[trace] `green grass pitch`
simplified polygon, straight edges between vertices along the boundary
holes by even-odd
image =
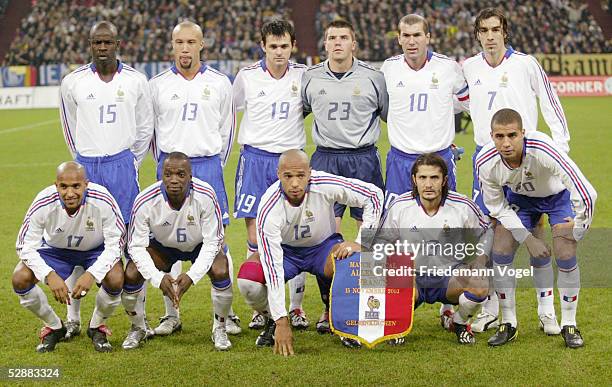
[[[445,385],[453,383],[487,385],[609,384],[612,379],[610,368],[612,336],[609,311],[612,295],[609,288],[586,288],[581,291],[578,320],[586,342],[585,348],[573,351],[565,349],[561,337],[547,337],[538,330],[534,289],[518,289],[519,338],[503,348],[487,348],[486,340],[492,333],[478,334],[475,347],[459,347],[453,334],[441,331],[437,317],[439,307],[426,305],[416,311],[413,329],[403,347],[393,347],[383,344],[374,349],[349,350],[341,346],[337,337],[321,336],[314,331],[314,324],[322,310],[315,279],[309,276],[305,302],[305,309],[311,321],[311,328],[304,332],[295,332],[296,356],[287,359],[273,355],[270,349],[255,349],[254,342],[258,332],[246,330],[239,336],[231,337],[233,348],[228,353],[215,352],[210,339],[212,319],[209,281],[205,280],[186,294],[182,307],[183,332],[170,337],[152,339],[141,349],[129,352],[120,348],[128,328],[128,321],[120,306],[108,323],[114,333],[110,338],[114,351],[110,354],[96,353],[85,334],[69,343],[60,343],[55,353],[40,355],[34,351],[41,322],[20,306],[10,284],[10,277],[17,260],[14,247],[17,232],[26,210],[37,192],[54,181],[54,167],[70,157],[62,136],[57,109],[41,110],[1,111],[0,116],[0,202],[2,218],[0,225],[0,322],[0,367],[37,366],[59,366],[62,370],[61,384],[78,385],[153,385],[208,384],[235,385],[242,382],[252,384],[315,385],[388,385],[392,384]],[[604,228],[612,226],[612,201],[608,198],[612,185],[608,170],[612,166],[608,153],[612,148],[610,137],[610,98],[564,98],[563,103],[571,132],[571,156],[600,193],[592,232],[606,233]],[[466,155],[458,164],[458,191],[469,195],[471,187],[471,153],[474,147],[471,133],[457,136],[456,143],[466,147]],[[226,238],[233,254],[236,268],[244,259],[246,235],[243,222],[232,219]],[[148,288],[147,314],[153,324],[164,313],[160,290]],[[234,178],[239,149],[235,144],[230,161],[225,170],[225,179],[231,208],[233,204]],[[154,177],[154,164],[149,155],[140,172],[141,188],[152,184]],[[235,286],[234,307],[246,328],[250,312]],[[596,271],[609,272],[607,260],[590,260],[590,256],[579,256],[583,272],[590,265],[597,265]],[[92,312],[94,300],[93,294],[82,301],[82,322],[86,324]],[[383,159],[390,145],[384,132],[378,145]],[[345,221],[344,235],[351,238],[356,231],[352,221]],[[49,297],[51,304],[62,317],[65,309]],[[310,141],[306,149],[310,154],[314,149]],[[609,245],[612,238],[604,238],[602,243]],[[309,133],[311,120],[309,116],[306,126]]]

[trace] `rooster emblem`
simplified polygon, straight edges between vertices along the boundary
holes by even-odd
[[[367,305],[370,309],[370,312],[374,312],[374,310],[379,308],[380,306],[380,301],[376,298],[373,296],[369,296],[367,303]]]

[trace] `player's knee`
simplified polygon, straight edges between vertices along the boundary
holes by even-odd
[[[265,284],[265,278],[262,266],[258,258],[256,261],[251,259],[251,258],[243,263],[240,267],[237,278],[251,281],[263,284]]]
[[[108,272],[103,281],[103,285],[106,290],[111,293],[115,293],[120,292],[123,287],[124,283],[124,272],[122,266],[120,262],[119,262]]]
[[[13,273],[12,278],[12,285],[14,290],[19,291],[24,291],[32,288],[37,281],[36,276],[35,278],[34,273],[21,262],[20,261]]]
[[[144,279],[138,270],[134,262],[130,260],[126,266],[124,274],[123,284],[125,288],[125,286],[129,286],[133,287],[134,286],[141,285],[144,281]]]
[[[212,281],[217,281],[229,279],[229,266],[228,261],[225,255],[219,255],[214,261],[209,271],[209,275]]]

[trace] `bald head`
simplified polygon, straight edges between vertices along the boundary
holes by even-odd
[[[73,174],[74,176],[84,180],[86,179],[86,173],[85,169],[82,165],[77,162],[73,161],[62,162],[57,168],[56,171],[56,179],[59,180],[68,174]]]
[[[90,39],[93,39],[95,35],[103,33],[107,33],[111,35],[111,37],[116,38],[118,34],[117,28],[116,27],[113,23],[106,21],[101,21],[93,25],[90,31]]]
[[[203,33],[201,27],[195,23],[187,20],[176,25],[173,30],[172,35],[173,40],[176,35],[182,31],[188,31],[194,33],[194,38],[201,40],[203,39]]]
[[[310,169],[310,164],[308,155],[304,151],[297,149],[292,149],[282,153],[279,159],[279,170],[290,165],[294,165],[299,166]]]

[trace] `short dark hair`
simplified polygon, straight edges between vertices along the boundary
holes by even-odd
[[[422,23],[425,34],[430,34],[430,26],[427,20],[427,19],[420,15],[416,14],[409,14],[404,16],[403,16],[400,20],[397,27],[398,28],[398,32],[401,33],[401,24],[410,25],[419,24],[417,23]]]
[[[426,153],[419,156],[414,163],[412,167],[411,174],[411,179],[417,175],[419,167],[424,165],[429,166],[435,166],[439,167],[443,175],[443,179],[447,178],[442,189],[442,194],[443,198],[447,197],[449,189],[448,184],[448,167],[445,161],[442,157],[435,153]],[[418,189],[416,185],[413,180],[412,194],[414,198],[419,197]]]
[[[188,163],[190,170],[191,168],[191,163],[189,158],[185,153],[179,152],[172,152],[167,155],[163,163],[164,166],[169,160],[185,161]]]
[[[348,21],[344,19],[337,19],[329,23],[325,29],[324,37],[327,39],[327,33],[330,28],[345,28],[350,30],[353,40],[355,40],[355,31],[353,25]]]
[[[480,11],[475,20],[474,25],[474,37],[478,42],[478,36],[480,24],[483,21],[492,17],[497,17],[500,21],[502,29],[504,36],[504,43],[508,43],[509,39],[508,22],[506,17],[500,8],[486,8]]]
[[[522,117],[518,112],[512,109],[508,108],[504,108],[497,111],[493,116],[491,122],[491,132],[494,126],[501,125],[505,126],[514,123],[518,123],[519,129],[523,129]]]
[[[289,22],[285,20],[281,19],[275,19],[264,24],[261,29],[261,39],[265,46],[266,42],[266,37],[270,35],[278,37],[282,37],[286,34],[289,34],[291,40],[291,44],[293,44],[295,40],[295,31],[293,25]]]

